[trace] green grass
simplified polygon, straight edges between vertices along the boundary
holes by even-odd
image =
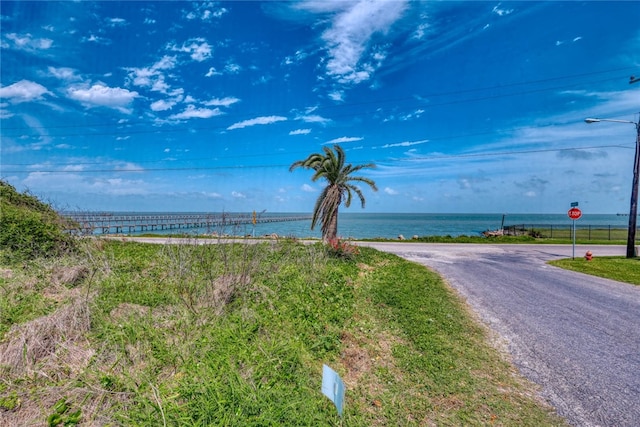
[[[11,301],[18,309],[0,317],[0,411],[10,425],[44,424],[47,417],[58,413],[61,400],[88,425],[169,426],[291,426],[476,425],[532,426],[566,425],[533,397],[534,390],[487,342],[487,332],[472,321],[463,304],[435,273],[392,255],[365,248],[350,259],[333,258],[322,244],[304,245],[292,241],[215,245],[152,245],[97,240],[95,247],[86,246],[86,257],[59,259],[62,266],[82,262],[91,272],[79,286],[52,286],[50,278],[56,266],[39,261],[4,266],[0,301]],[[339,418],[331,402],[319,392],[323,362],[339,372],[347,386],[344,417]],[[77,307],[75,313],[89,312],[89,320],[80,331],[73,315],[64,315],[67,306]],[[19,284],[29,282],[29,290]]]
[[[557,260],[549,262],[552,265],[579,272],[596,276],[636,285],[640,285],[640,258],[634,258],[630,259],[614,256],[616,257],[594,257],[590,262],[582,258]]]
[[[401,241],[394,239],[361,239],[364,241],[390,241],[410,243],[466,243],[489,244],[573,244],[571,236],[553,232],[553,237],[543,236],[534,237],[530,235],[485,237],[483,236],[468,236],[464,235],[458,236],[421,236],[416,239],[409,239]],[[616,236],[610,240],[604,237],[594,233],[590,239],[586,234],[577,233],[576,244],[590,244],[617,245],[626,244],[626,231],[624,237]]]

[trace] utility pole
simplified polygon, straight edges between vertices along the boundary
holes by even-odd
[[[636,125],[637,134],[636,137],[634,165],[633,180],[630,207],[629,229],[628,236],[626,258],[632,258],[636,256],[635,245],[635,238],[637,225],[638,190],[640,170],[640,118]]]
[[[635,239],[637,227],[638,203],[638,191],[640,171],[640,114],[637,121],[633,121],[612,119],[590,118],[585,119],[586,123],[608,122],[627,123],[635,125],[637,134],[636,133],[635,150],[632,189],[630,204],[629,223],[627,243],[626,254],[626,258],[633,258],[637,255],[635,248]],[[629,85],[640,81],[640,78],[630,76]]]
[[[638,120],[635,124],[637,133],[636,138],[634,164],[633,180],[630,207],[629,232],[628,231],[627,249],[626,258],[633,258],[637,255],[635,249],[635,240],[637,225],[638,186],[639,185],[640,165],[640,114]],[[640,79],[631,76],[629,82],[631,84],[638,82]]]

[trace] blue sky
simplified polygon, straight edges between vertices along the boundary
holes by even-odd
[[[311,182],[309,170],[287,171],[292,162],[339,142],[351,163],[375,163],[377,168],[361,172],[378,183],[379,192],[363,189],[368,204],[363,212],[355,202],[347,212],[564,213],[575,200],[586,213],[628,213],[636,129],[630,123],[584,123],[589,116],[638,122],[640,84],[629,85],[629,77],[640,73],[640,2],[554,2],[356,1],[118,2],[1,2],[0,176],[19,189],[26,189],[62,209],[140,211],[227,211],[310,212],[323,184]]]

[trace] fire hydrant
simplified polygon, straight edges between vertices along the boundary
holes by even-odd
[[[591,251],[587,251],[584,257],[587,261],[591,261],[593,257],[592,253]]]

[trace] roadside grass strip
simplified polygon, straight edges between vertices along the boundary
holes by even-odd
[[[640,286],[640,258],[628,258],[617,256],[595,256],[590,262],[583,258],[565,259],[550,261],[549,264],[562,268],[582,273],[605,278]]]
[[[535,387],[519,377],[502,352],[488,344],[489,334],[472,319],[463,303],[435,273],[417,264],[365,247],[348,257],[337,257],[322,244],[305,245],[289,240],[260,243],[151,245],[98,239],[86,244],[83,257],[2,265],[0,280],[0,425],[77,425],[178,426],[367,426],[470,425],[541,426],[566,425],[536,395]],[[323,363],[331,367],[343,378],[346,389],[343,416],[339,416],[333,403],[321,393]],[[56,280],[62,268],[85,272],[71,280]]]

